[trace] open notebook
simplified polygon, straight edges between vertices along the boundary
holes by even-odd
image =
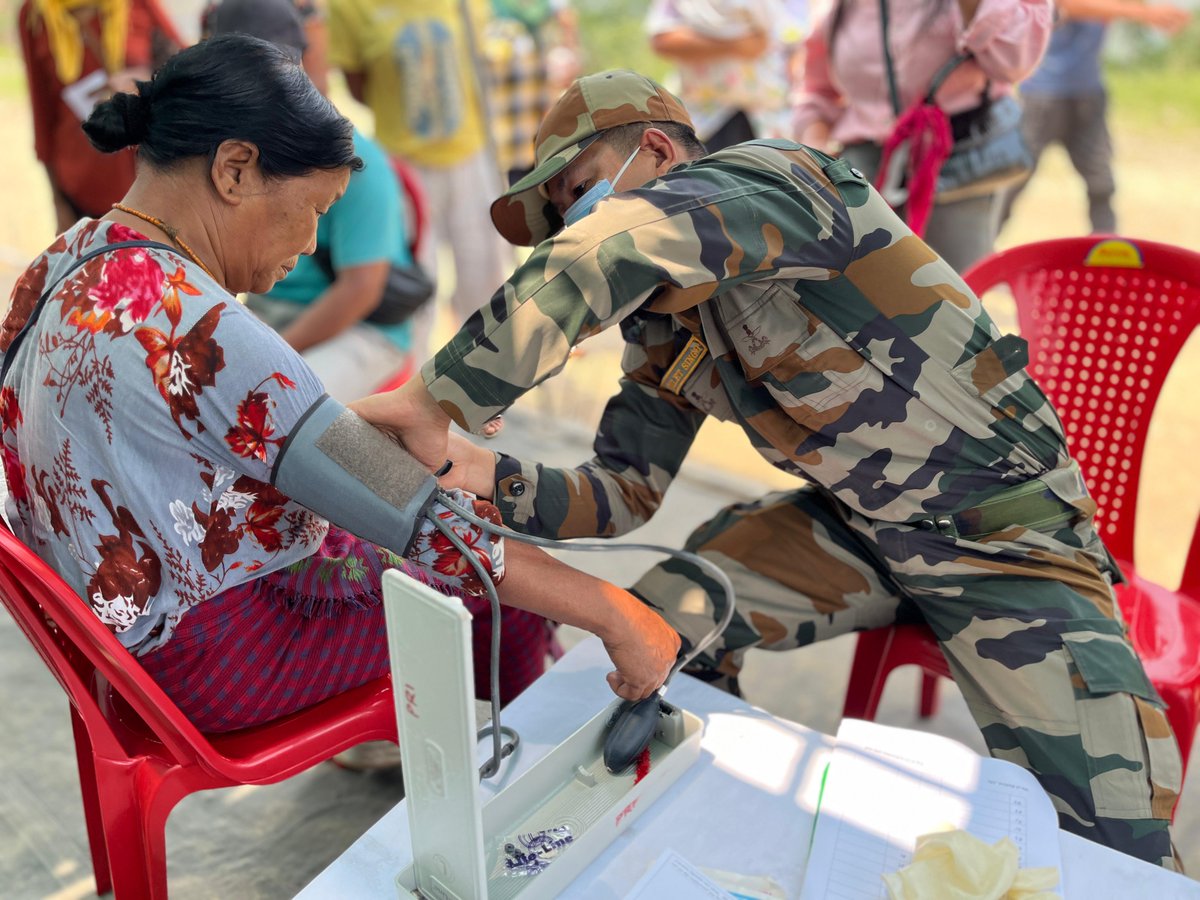
[[[844,720],[837,734],[837,745],[831,756],[812,837],[802,897],[835,900],[873,900],[887,897],[881,875],[909,864],[918,835],[960,828],[990,843],[1008,836],[1020,848],[1020,867],[1061,866],[1056,812],[1046,794],[1030,772],[1014,764],[981,756],[949,738],[856,720]]]

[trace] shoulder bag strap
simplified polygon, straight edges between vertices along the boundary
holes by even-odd
[[[961,53],[954,56],[940,67],[934,75],[926,94],[924,102],[931,105],[936,105],[935,95],[952,72],[972,57],[971,53]],[[985,97],[988,90],[989,81],[984,88]]]
[[[139,247],[156,248],[178,253],[177,249],[164,243],[146,240],[147,241],[127,241],[108,244],[88,252],[74,261],[61,276],[55,279],[39,298],[24,324],[3,356],[3,361],[0,365],[0,385],[6,378],[12,361],[15,357],[16,352],[36,323],[47,301],[53,294],[72,273],[94,258],[115,250]]]
[[[888,83],[889,95],[894,114],[898,119],[903,111],[901,105],[889,40],[889,13],[887,0],[879,0],[883,55]]]
[[[891,104],[895,115],[899,117],[903,111],[901,105],[889,39],[889,19],[888,0],[879,0],[883,56],[885,65]],[[973,56],[969,53],[960,53],[952,57],[938,69],[934,75],[923,102],[935,105],[935,95],[952,72]],[[983,92],[987,93],[986,85]]]

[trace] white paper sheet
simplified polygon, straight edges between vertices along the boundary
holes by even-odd
[[[108,83],[108,74],[103,70],[98,70],[63,88],[62,95],[64,102],[81,121],[85,121],[99,101]]]
[[[731,895],[712,881],[674,850],[667,850],[659,858],[650,870],[643,876],[626,896],[626,900],[661,900],[666,897],[675,900],[731,900]]]
[[[802,896],[816,900],[874,900],[887,897],[881,875],[909,864],[918,835],[961,828],[990,843],[1009,836],[1019,848],[1021,867],[1053,866],[1061,871],[1056,813],[1047,795],[1029,772],[1009,762],[984,757],[948,738],[855,720],[843,721],[830,762],[812,841]]]

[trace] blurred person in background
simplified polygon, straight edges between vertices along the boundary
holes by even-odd
[[[1036,71],[1020,85],[1023,135],[1036,164],[1045,148],[1054,142],[1062,145],[1086,189],[1090,226],[1092,233],[1117,233],[1117,221],[1113,206],[1115,183],[1112,167],[1113,147],[1107,123],[1108,99],[1100,64],[1108,23],[1122,18],[1174,35],[1190,20],[1190,13],[1169,4],[1150,4],[1134,0],[1056,0],[1056,23],[1046,54]],[[1010,218],[1014,203],[1027,182],[1007,190],[1000,227]]]
[[[488,208],[501,179],[489,142],[478,62],[485,27],[491,13],[486,0],[426,0],[420,4],[401,0],[329,0],[329,53],[332,64],[344,71],[351,94],[371,109],[375,117],[375,138],[390,154],[414,165],[426,189],[434,240],[426,241],[422,263],[430,274],[437,273],[437,249],[446,245],[453,253],[455,285],[450,301],[455,327],[463,322],[507,275],[512,261],[511,252],[491,227]],[[413,353],[423,359],[435,319],[433,306],[414,318]]]
[[[318,226],[315,253],[299,258],[293,271],[264,294],[250,293],[245,304],[300,353],[334,398],[346,404],[375,390],[404,369],[409,359],[410,323],[380,325],[367,320],[381,301],[392,266],[412,267],[401,190],[387,155],[379,145],[353,129],[354,153],[365,163],[362,169],[351,173],[344,196],[330,207]],[[310,5],[300,8],[290,0],[226,0],[211,7],[205,16],[204,31],[211,36],[241,32],[272,42],[300,59],[317,89],[327,83],[322,43],[309,44],[310,36],[325,29]]]
[[[578,73],[579,55],[576,16],[566,0],[492,0],[492,15],[484,33],[484,55],[488,63],[491,122],[501,169],[510,185],[521,179],[534,166],[534,141],[537,130],[552,101]]]
[[[45,167],[55,206],[57,231],[63,232],[82,217],[102,215],[123,197],[135,178],[133,150],[109,155],[101,154],[91,146],[80,126],[97,103],[119,92],[131,90],[135,80],[149,79],[152,70],[183,45],[177,31],[156,0],[24,0],[18,13],[18,27],[32,110],[36,156]]]
[[[807,4],[784,0],[652,0],[645,24],[654,51],[677,67],[679,93],[696,124],[697,137],[713,152],[748,140],[790,136],[789,99],[793,56],[802,46]]]
[[[328,98],[328,29],[325,15],[316,0],[289,0],[299,17],[302,25],[304,45],[302,49],[302,60],[306,73],[321,93]],[[202,40],[213,36],[214,13],[223,5],[221,0],[213,0],[206,4],[200,16],[200,33]],[[288,26],[289,34],[293,30]]]
[[[900,110],[908,110],[928,92],[935,73],[956,54],[969,53],[972,57],[955,69],[936,93],[936,103],[947,114],[954,139],[965,136],[988,111],[989,103],[1011,94],[1013,85],[1034,70],[1049,40],[1053,14],[1052,0],[836,0],[813,28],[806,45],[804,88],[796,109],[794,124],[798,141],[824,150],[840,148],[843,159],[875,181],[883,149],[898,120],[889,91],[888,66],[884,56],[882,10],[887,10],[889,42]],[[928,244],[960,273],[993,250],[999,215],[999,189],[974,197],[934,205],[923,235]]]

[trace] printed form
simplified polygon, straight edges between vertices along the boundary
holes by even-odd
[[[1007,836],[1019,847],[1021,868],[1051,866],[1061,871],[1057,815],[1049,798],[1031,773],[1010,762],[984,757],[948,738],[856,720],[844,720],[838,731],[836,748],[831,755],[810,848],[802,897],[835,900],[874,900],[888,897],[881,876],[909,864],[918,836],[932,832],[962,829],[991,844]]]

